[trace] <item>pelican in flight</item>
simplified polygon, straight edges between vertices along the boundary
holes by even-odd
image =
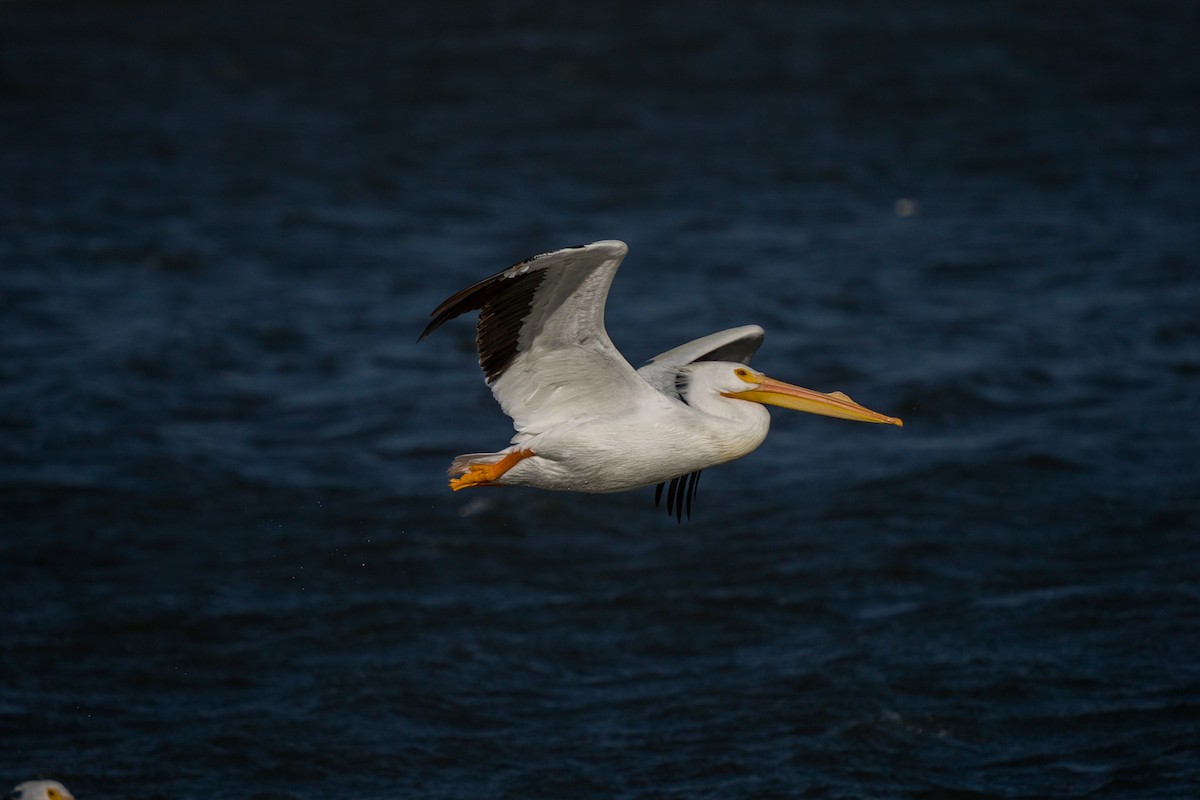
[[[771,420],[764,404],[857,421],[902,425],[901,420],[866,409],[841,392],[823,393],[775,380],[748,366],[765,335],[761,326],[748,325],[711,334],[660,354],[635,370],[613,345],[604,326],[604,308],[611,283],[628,249],[623,241],[607,240],[536,255],[454,294],[435,309],[420,339],[463,313],[479,310],[476,345],[487,385],[517,431],[509,446],[497,452],[461,454],[449,468],[453,491],[479,486],[520,485],[546,489],[597,493],[618,492],[657,484],[656,504],[668,483],[667,511],[681,520],[685,506],[689,517],[700,471],[745,456],[764,442]]]

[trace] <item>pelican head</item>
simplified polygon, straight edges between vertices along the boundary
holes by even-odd
[[[13,789],[12,796],[15,800],[75,800],[71,794],[62,783],[52,780],[35,780],[21,783]]]
[[[691,393],[700,388],[695,383],[702,382],[709,391],[714,391],[722,397],[768,405],[772,405],[805,412],[851,420],[903,426],[902,420],[873,411],[857,403],[842,392],[823,393],[776,380],[740,363],[718,362],[698,362],[679,372],[686,384],[679,387],[681,396],[691,402]]]

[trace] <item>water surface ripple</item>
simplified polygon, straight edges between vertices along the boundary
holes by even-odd
[[[1193,3],[653,3],[380,3],[5,3],[0,13],[0,497],[0,782],[53,775],[85,798],[863,798],[1194,798],[1200,783],[1200,434],[1199,108]],[[502,447],[511,431],[480,380],[467,321],[415,345],[429,310],[448,294],[526,255],[603,237],[631,244],[607,314],[612,337],[634,362],[716,329],[758,321],[769,333],[755,364],[776,377],[852,397],[905,419],[903,431],[779,413],[769,442],[746,460],[706,472],[692,522],[679,525],[652,507],[652,491],[592,498],[514,490],[449,493],[442,472],[454,454]]]

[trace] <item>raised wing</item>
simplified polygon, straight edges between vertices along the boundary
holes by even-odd
[[[747,364],[762,344],[766,332],[759,325],[747,325],[717,332],[681,345],[655,357],[636,371],[644,380],[660,392],[671,396],[675,396],[676,376],[679,368],[698,361],[727,361]]]
[[[622,241],[608,240],[537,255],[479,282],[450,297],[431,313],[433,318],[419,338],[423,338],[449,320],[474,309],[480,311],[476,341],[481,366],[493,394],[519,433],[536,433],[569,419],[590,414],[611,414],[657,395],[615,348],[606,331],[603,319],[608,290],[628,247]]]

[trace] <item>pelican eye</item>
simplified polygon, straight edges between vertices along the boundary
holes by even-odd
[[[758,383],[757,377],[749,370],[745,368],[737,368],[734,372],[735,376],[747,383],[756,384]]]

